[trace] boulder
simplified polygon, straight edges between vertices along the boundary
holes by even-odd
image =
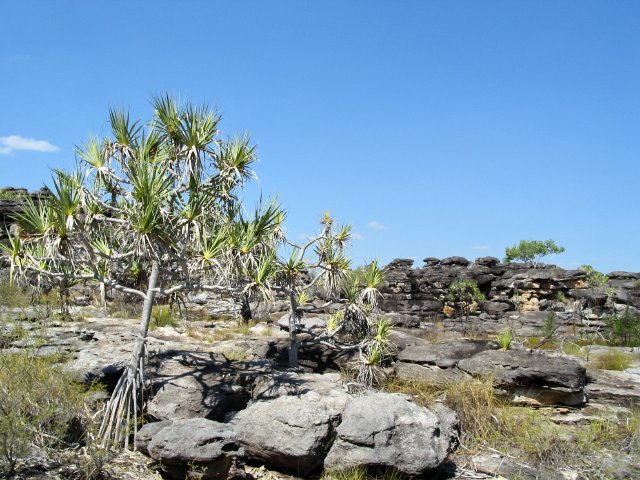
[[[585,402],[584,388],[586,381],[586,370],[579,363],[572,359],[564,357],[553,357],[538,352],[518,350],[506,351],[488,350],[477,354],[470,358],[461,360],[457,367],[473,376],[492,377],[494,387],[505,390],[521,399],[527,398],[543,404],[556,404],[577,405]]]
[[[234,415],[229,424],[237,434],[238,439],[245,450],[247,458],[251,461],[263,463],[269,467],[281,468],[302,477],[321,467],[335,434],[335,428],[340,421],[341,411],[331,406],[316,392],[309,392],[299,396],[284,396],[269,400],[251,402],[246,409]]]
[[[484,303],[482,307],[484,311],[490,315],[500,316],[509,310],[513,310],[513,306],[511,304],[504,302],[490,301]]]
[[[170,479],[183,480],[187,474],[191,475],[195,473],[203,480],[218,479],[226,479],[236,459],[243,456],[243,452],[235,437],[235,433],[229,429],[228,425],[201,418],[177,420],[162,428],[152,435],[146,447],[150,457],[161,463]]]
[[[393,468],[404,475],[414,477],[426,474],[439,466],[445,459],[455,444],[457,437],[457,424],[454,414],[444,406],[437,407],[442,418],[442,422],[437,414],[412,402],[408,396],[379,392],[371,392],[364,395],[351,398],[343,414],[343,419],[336,431],[337,436],[324,462],[324,468],[337,470],[355,467]]]
[[[480,352],[487,350],[495,350],[500,347],[495,341],[481,340],[461,339],[438,343],[424,343],[416,345],[411,345],[404,349],[398,356],[398,361],[407,363],[428,364],[437,366],[441,368],[449,368],[457,365],[460,360],[471,357]]]
[[[300,396],[312,392],[322,397],[324,403],[330,407],[339,411],[343,411],[350,396],[341,383],[341,374],[336,372],[322,374],[289,372],[291,371],[276,371],[270,374],[266,374],[257,378],[252,388],[252,400],[267,400],[285,396]]]
[[[486,256],[482,257],[478,257],[474,262],[478,265],[489,267],[494,267],[500,263],[500,261],[498,258],[490,256]]]
[[[148,445],[151,440],[159,431],[168,426],[172,425],[172,421],[160,421],[158,422],[148,423],[141,428],[137,433],[135,440],[135,448],[142,453],[149,456]]]
[[[465,267],[469,265],[471,262],[465,258],[460,256],[451,256],[453,257],[448,257],[441,260],[440,263],[443,266],[461,266]]]
[[[223,355],[202,352],[174,351],[166,354],[156,359],[156,371],[154,377],[154,395],[148,405],[148,414],[159,420],[174,420],[192,418],[205,418],[213,420],[222,420],[227,413],[240,410],[245,407],[250,399],[252,384],[256,378],[272,370],[268,361],[228,362]]]

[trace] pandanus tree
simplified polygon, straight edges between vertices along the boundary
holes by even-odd
[[[290,338],[289,365],[295,368],[298,364],[298,353],[301,346],[321,343],[333,349],[356,351],[358,355],[355,383],[360,387],[365,388],[375,385],[381,380],[381,367],[394,353],[393,344],[389,341],[390,323],[381,316],[378,308],[381,297],[379,288],[383,280],[383,271],[375,260],[361,269],[353,270],[345,251],[350,238],[350,225],[338,226],[326,212],[322,219],[320,232],[305,243],[300,245],[287,241],[290,250],[287,258],[280,261],[280,268],[277,276],[279,288],[285,291],[289,299],[289,334]],[[329,319],[325,333],[312,339],[299,342],[297,334],[297,322],[303,316],[305,300],[314,298],[316,287],[320,287],[327,301],[321,308],[338,301],[341,306]],[[312,272],[310,280],[301,281],[303,272]]]
[[[248,137],[223,139],[218,128],[220,116],[206,106],[181,105],[167,95],[153,99],[154,116],[146,125],[130,119],[128,113],[118,110],[110,111],[111,134],[104,139],[92,138],[77,149],[78,165],[76,172],[54,171],[52,196],[38,204],[28,201],[23,211],[14,218],[18,229],[4,250],[11,259],[12,273],[45,277],[66,285],[73,281],[99,282],[103,301],[108,288],[140,298],[143,305],[138,334],[129,364],[119,381],[106,407],[100,432],[103,439],[127,444],[132,426],[136,432],[136,416],[144,401],[146,340],[154,302],[193,291],[232,292],[270,297],[268,285],[276,270],[276,251],[282,239],[283,212],[274,202],[267,202],[248,214],[239,201],[239,191],[253,175],[251,166],[257,157]],[[138,282],[132,284],[125,279],[134,266],[138,272]]]
[[[381,319],[378,310],[382,272],[375,261],[361,270],[352,271],[344,250],[350,237],[350,226],[338,227],[328,214],[323,217],[319,234],[300,246],[287,241],[283,234],[284,213],[277,203],[260,201],[254,210],[243,207],[238,193],[254,175],[251,167],[257,155],[248,137],[223,138],[217,128],[221,117],[205,106],[181,105],[167,95],[153,99],[154,115],[146,125],[130,119],[125,111],[110,111],[111,134],[102,139],[93,137],[77,149],[78,166],[73,173],[54,170],[52,194],[37,204],[28,199],[21,213],[15,215],[16,233],[2,250],[11,260],[11,275],[50,280],[66,288],[76,281],[96,282],[100,287],[101,302],[105,303],[109,288],[140,299],[143,308],[130,362],[106,406],[100,431],[102,440],[128,444],[131,431],[137,433],[137,416],[144,404],[146,341],[154,303],[175,298],[193,291],[227,292],[242,300],[246,308],[252,300],[271,301],[276,293],[285,294],[290,302],[290,366],[297,366],[299,346],[296,324],[303,311],[302,304],[315,296],[316,287],[321,287],[328,304],[340,299],[343,306],[330,320],[325,333],[309,341],[359,352],[358,383],[367,386],[379,381],[379,367],[392,353],[388,322]],[[288,257],[280,257],[288,249]]]

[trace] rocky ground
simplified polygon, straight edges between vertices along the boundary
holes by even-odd
[[[277,318],[248,327],[228,318],[218,321],[202,320],[154,329],[149,336],[151,399],[147,408],[149,422],[139,433],[136,452],[124,452],[107,463],[113,478],[242,478],[283,478],[316,476],[324,468],[341,468],[358,465],[395,468],[407,476],[427,478],[632,478],[640,476],[640,463],[634,455],[640,448],[639,431],[619,424],[638,420],[637,404],[640,397],[640,353],[638,349],[593,346],[570,353],[562,351],[500,350],[493,336],[466,338],[450,330],[433,341],[427,329],[396,328],[392,336],[399,349],[384,392],[350,393],[344,371],[350,359],[320,346],[302,351],[300,370],[286,369],[287,332]],[[41,321],[37,309],[3,310],[3,353],[35,348],[27,339],[45,332],[32,354],[63,354],[65,369],[81,382],[99,381],[112,388],[127,361],[136,330],[137,320],[109,317],[97,309],[85,308],[74,313],[83,319],[70,322]],[[456,396],[456,391],[480,377],[490,379],[490,387],[508,407],[495,407],[496,431],[470,437],[464,429],[473,415],[489,405],[464,403],[472,396]],[[45,470],[26,463],[19,478],[69,478],[70,472],[52,462]],[[593,360],[612,351],[623,353],[630,363],[623,371],[603,370]],[[302,329],[323,328],[323,315],[306,315]],[[586,431],[597,430],[591,455],[584,455]],[[553,440],[537,431],[543,427],[553,432]],[[533,444],[542,440],[551,444],[544,450]],[[620,430],[629,433],[628,441],[618,439]],[[8,335],[18,327],[22,333],[20,337]],[[613,440],[599,442],[606,432]]]

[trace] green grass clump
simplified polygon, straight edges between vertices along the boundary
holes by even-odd
[[[513,339],[513,335],[511,331],[509,330],[505,330],[507,331],[502,332],[498,335],[497,340],[502,350],[509,350],[511,343]]]
[[[632,357],[629,355],[614,349],[611,349],[605,353],[597,356],[590,364],[590,367],[595,369],[612,370],[621,371],[631,367],[631,363]]]
[[[162,305],[164,306],[154,306],[152,312],[152,321],[150,324],[150,329],[154,330],[158,328],[170,326],[173,327],[177,327],[179,324],[179,320],[173,309],[171,307]]]

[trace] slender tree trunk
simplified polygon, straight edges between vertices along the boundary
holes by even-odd
[[[159,270],[157,261],[153,261],[143,308],[138,334],[129,365],[120,378],[106,407],[99,433],[100,438],[106,443],[112,442],[123,443],[127,448],[131,431],[133,425],[134,439],[137,432],[137,415],[143,406],[145,354],[146,339],[149,327],[155,294],[154,290],[158,284]]]
[[[290,341],[289,350],[289,366],[294,368],[298,366],[298,355],[299,343],[297,339],[296,312],[297,314],[298,304],[294,288],[291,286],[289,295],[290,295],[289,329],[289,337]]]
[[[144,300],[140,326],[139,331],[131,361],[128,370],[134,374],[140,362],[143,352],[150,323],[155,293],[153,290],[157,287],[157,283],[159,274],[159,270],[157,261],[152,261],[152,268],[148,283],[148,288],[145,300]]]

